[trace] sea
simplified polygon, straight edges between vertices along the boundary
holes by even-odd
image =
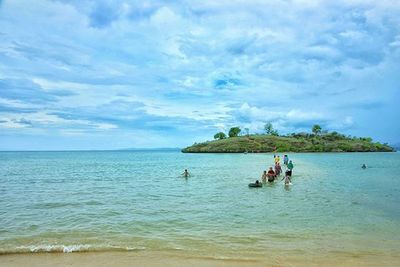
[[[248,184],[261,178],[262,172],[272,166],[274,159],[273,154],[188,154],[177,151],[81,151],[39,152],[0,152],[0,254],[51,252],[60,253],[96,251],[159,251],[221,259],[246,259],[263,258],[269,256],[301,255],[305,257],[331,257],[395,256],[400,254],[400,153],[287,153],[294,164],[292,185],[286,187],[281,180],[266,184],[261,188],[249,188]],[[185,168],[192,175],[186,179],[182,175]],[[366,170],[360,167],[366,163]]]

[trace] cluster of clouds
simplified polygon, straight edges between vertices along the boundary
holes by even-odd
[[[270,122],[282,133],[308,131],[313,124],[317,123],[328,129],[355,135],[371,136],[380,141],[397,142],[400,133],[398,100],[400,93],[400,4],[396,1],[345,0],[333,1],[312,0],[250,1],[238,0],[220,1],[37,0],[34,5],[22,0],[2,0],[0,6],[0,149],[40,149],[101,149],[131,147],[162,147],[183,146],[212,137],[215,132],[237,126],[249,128],[251,132],[260,132],[266,122]]]

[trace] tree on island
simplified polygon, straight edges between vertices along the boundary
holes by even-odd
[[[274,129],[272,123],[269,122],[264,125],[264,129],[267,135],[277,136],[279,135],[277,130]]]
[[[229,134],[228,132],[229,137],[237,137],[238,135],[241,131],[242,130],[238,127],[233,127],[229,130]]]
[[[315,135],[319,135],[321,133],[322,129],[320,125],[317,124],[313,125],[312,130],[312,131]]]
[[[226,138],[226,134],[222,132],[219,132],[214,135],[214,139],[220,139],[218,140],[225,139]]]

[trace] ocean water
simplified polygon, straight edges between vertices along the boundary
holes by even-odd
[[[289,154],[295,165],[293,172],[293,185],[285,187],[281,181],[266,185],[262,188],[248,188],[248,183],[253,182],[273,163],[273,154],[184,154],[177,151],[97,151],[93,152],[0,152],[0,253],[98,251],[122,250],[133,251],[168,251],[172,253],[221,258],[261,258],[269,256],[301,255],[305,257],[328,256],[361,257],[367,255],[394,256],[400,254],[400,153],[327,153]],[[192,175],[187,180],[181,174],[186,167]],[[369,167],[364,170],[360,168],[363,162]]]

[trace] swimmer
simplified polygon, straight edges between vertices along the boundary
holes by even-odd
[[[252,187],[262,187],[262,184],[258,181],[260,180],[256,180],[255,183],[251,183],[247,186]]]
[[[364,169],[368,168],[367,167],[364,163],[361,168]]]
[[[184,171],[185,172],[181,174],[186,178],[190,176],[189,172],[188,172],[186,168]]]

